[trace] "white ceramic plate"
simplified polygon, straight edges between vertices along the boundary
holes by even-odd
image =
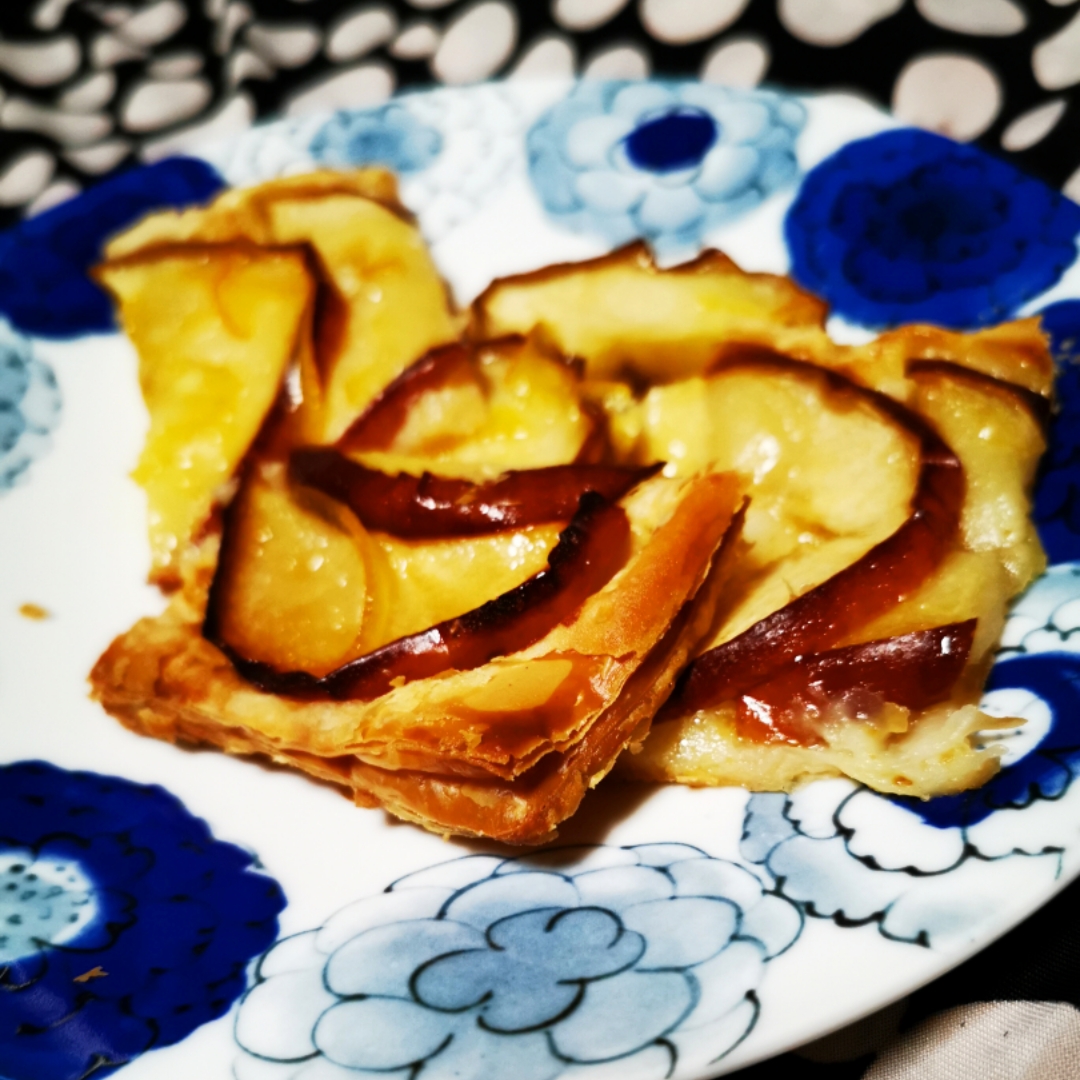
[[[86,673],[113,636],[164,603],[148,586],[143,495],[129,477],[146,427],[132,348],[119,333],[90,331],[102,314],[76,289],[79,232],[160,193],[168,167],[130,180],[125,204],[76,201],[0,240],[0,298],[13,326],[0,339],[0,526],[0,762],[46,761],[52,766],[0,765],[0,990],[0,1073],[12,1080],[79,1077],[88,1064],[123,1066],[125,1079],[347,1080],[354,1077],[693,1078],[718,1075],[829,1032],[939,976],[1024,918],[1080,872],[1079,710],[1080,540],[1071,530],[1073,465],[1063,420],[1040,496],[1040,526],[1056,564],[1014,610],[987,704],[1030,721],[1010,742],[1009,768],[972,797],[908,806],[839,780],[815,783],[788,797],[723,790],[600,786],[550,850],[526,857],[490,844],[443,840],[351,804],[328,785],[217,753],[184,750],[130,734],[87,698]],[[965,325],[1052,308],[1056,348],[1066,352],[1080,292],[1076,247],[1080,209],[978,152],[905,130],[860,100],[838,94],[805,98],[686,84],[491,85],[413,95],[374,111],[276,123],[205,151],[204,160],[233,186],[326,164],[377,161],[394,166],[440,267],[463,305],[496,276],[596,255],[641,234],[670,262],[716,245],[750,270],[795,271],[834,305],[830,329],[845,340],[866,339],[875,321],[941,319]],[[186,184],[213,177],[198,165]]]

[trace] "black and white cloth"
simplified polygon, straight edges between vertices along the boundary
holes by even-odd
[[[675,73],[741,85],[770,81],[800,88],[851,87],[892,108],[905,120],[982,144],[1070,194],[1080,193],[1080,8],[1071,0],[521,0],[516,5],[504,0],[9,0],[0,6],[0,225],[54,204],[95,179],[138,159],[152,159],[195,142],[240,131],[262,116],[377,103],[399,88],[435,82],[455,84],[511,75],[577,74],[616,78]]]

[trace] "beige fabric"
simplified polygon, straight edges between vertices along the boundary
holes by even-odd
[[[1042,1002],[992,1002],[958,1007],[927,1019],[900,1038],[884,1047],[862,1080],[1078,1080],[1080,1076],[1080,1012],[1069,1004]]]

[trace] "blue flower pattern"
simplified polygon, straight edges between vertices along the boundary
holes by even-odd
[[[245,988],[247,963],[274,939],[284,898],[276,881],[255,869],[250,854],[214,839],[206,825],[163,789],[87,772],[68,772],[39,761],[0,766],[0,1055],[6,1080],[75,1080],[106,1075],[150,1049],[174,1044],[208,1021],[225,1013]]]
[[[1033,515],[1050,564],[1080,560],[1080,300],[1069,300],[1050,305],[1041,312],[1042,326],[1049,336],[1058,371],[1055,387],[1057,409],[1052,421],[1048,448],[1041,465],[1036,488]]]
[[[1077,258],[1076,239],[1080,231],[1080,206],[980,149],[916,129],[899,129],[849,143],[808,173],[786,218],[785,231],[795,279],[830,302],[835,313],[859,324],[878,328],[919,321],[960,329],[983,327],[1013,317],[1023,304],[1050,288]]]
[[[0,495],[24,479],[31,464],[48,449],[50,434],[58,421],[61,404],[60,392],[52,369],[34,357],[30,342],[0,320]]]
[[[1060,868],[1059,857],[1071,840],[1071,818],[1037,813],[1039,806],[1064,798],[1080,771],[1080,564],[1054,566],[1016,605],[1004,633],[1002,651],[988,682],[983,708],[1001,715],[1022,717],[1025,726],[1004,733],[1006,754],[1001,771],[979,790],[923,801],[879,795],[844,780],[814,784],[793,795],[753,795],[748,806],[742,851],[746,858],[767,868],[780,883],[779,891],[812,915],[833,918],[841,925],[875,921],[886,936],[925,945],[939,945],[977,920],[963,917],[965,900],[994,894],[993,863],[1004,858],[1023,857],[1030,861],[1030,874],[1052,884]]]
[[[683,843],[561,849],[519,858],[472,856],[422,870],[337,913],[324,927],[280,941],[260,962],[256,984],[241,1004],[235,1033],[247,1055],[236,1067],[242,1080],[274,1075],[272,1063],[325,1060],[341,1069],[343,1077],[378,1071],[403,1080],[421,1070],[428,1080],[468,1080],[495,1075],[544,1080],[617,1061],[624,1077],[668,1077],[674,1068],[703,1068],[730,1052],[751,1031],[757,1015],[756,989],[767,961],[789,947],[802,930],[797,907],[766,891],[753,873]]]
[[[1054,800],[1062,797],[1080,769],[1080,654],[1050,652],[999,661],[986,685],[989,696],[1003,691],[1026,692],[1045,704],[1049,721],[1039,743],[1019,760],[1005,767],[983,787],[970,792],[936,798],[929,801],[899,800],[926,821],[939,827],[970,826],[984,820],[997,810],[1008,807],[1022,809],[1037,800]]]
[[[309,147],[312,157],[321,164],[335,166],[381,165],[404,174],[420,171],[429,166],[443,149],[443,138],[439,131],[421,122],[402,104],[393,103],[374,110],[339,111],[316,132]]]
[[[543,205],[556,221],[578,231],[598,233],[614,245],[644,236],[661,252],[694,249],[708,230],[743,215],[797,176],[795,142],[806,118],[804,108],[792,98],[765,91],[743,91],[723,87],[681,83],[662,84],[583,82],[535,123],[526,137],[530,176]]]
[[[205,201],[222,187],[222,179],[210,166],[200,160],[179,157],[121,172],[77,197],[25,221],[0,234],[0,313],[22,332],[52,338],[63,338],[115,329],[112,305],[105,293],[86,273],[101,257],[105,240],[153,210],[184,206]]]

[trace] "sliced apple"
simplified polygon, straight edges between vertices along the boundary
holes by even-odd
[[[447,670],[468,670],[480,667],[496,657],[520,651],[540,639],[575,612],[588,597],[603,587],[625,563],[630,551],[630,527],[624,510],[593,493],[586,493],[574,517],[551,552],[547,567],[515,588],[465,614],[393,641],[320,677],[305,670],[281,670],[256,657],[246,655],[224,632],[220,622],[210,624],[207,635],[227,652],[239,672],[260,689],[271,693],[328,696],[338,699],[373,700],[397,686]]]
[[[415,225],[397,200],[395,179],[385,171],[375,169],[350,173],[318,172],[279,179],[251,188],[226,192],[207,207],[155,214],[112,241],[107,250],[110,258],[171,243],[190,244],[244,240],[263,246],[295,245],[310,248],[319,282],[312,363],[301,365],[302,405],[298,422],[306,441],[333,443],[382,388],[429,348],[456,339],[462,324]]]
[[[461,615],[504,594],[544,569],[565,523],[532,526],[480,536],[416,540],[396,537],[386,533],[370,533],[380,553],[372,583],[371,635],[367,640],[369,651]]]
[[[421,409],[427,414],[421,424],[429,440],[460,437],[463,429],[468,433],[476,423],[475,414],[483,408],[484,387],[471,349],[461,343],[452,343],[432,350],[411,365],[381,390],[338,441],[339,448],[348,451],[370,451],[391,450],[414,410]]]
[[[960,366],[936,362],[921,362],[909,365],[909,376],[916,386],[912,405],[934,425],[960,458],[969,481],[962,522],[964,547],[973,552],[997,551],[1012,580],[1014,592],[1018,592],[1045,568],[1045,559],[1031,517],[1031,492],[1038,463],[1046,446],[1045,429],[1048,413],[1041,395]]]
[[[103,263],[94,274],[116,299],[122,322],[139,355],[139,380],[150,417],[150,429],[134,477],[147,490],[153,580],[167,588],[180,584],[179,562],[185,546],[206,522],[277,398],[286,367],[302,347],[315,291],[304,254],[296,249],[263,250],[244,244],[162,247]]]
[[[484,537],[412,541],[366,530],[347,507],[308,486],[289,483],[285,463],[255,459],[248,463],[241,489],[225,513],[222,547],[207,606],[204,635],[232,655],[273,673],[304,672],[299,686],[391,641],[454,618],[509,591],[543,569],[558,540],[559,525],[518,529]]]
[[[964,505],[965,477],[959,458],[926,421],[906,407],[880,393],[856,385],[831,372],[828,379],[869,404],[916,439],[919,447],[919,476],[906,519],[899,528],[852,563],[735,636],[700,655],[685,672],[672,706],[687,713],[734,698],[775,674],[797,656],[817,653],[835,646],[857,629],[888,611],[920,587],[953,549]]]
[[[886,333],[866,345],[855,347],[839,347],[807,342],[809,360],[843,371],[860,383],[882,391],[900,400],[908,400],[911,388],[907,375],[911,363],[946,362],[1015,386],[1042,400],[1036,408],[1047,409],[1051,398],[1054,370],[1046,336],[1041,332],[1038,318],[1029,318],[970,333],[961,333],[930,326],[906,326]]]
[[[340,504],[317,493],[291,489],[283,463],[252,463],[239,493],[227,510],[223,541],[203,632],[212,641],[227,643],[232,650],[251,661],[285,672],[299,667],[317,676],[326,674],[363,652],[374,550],[355,516]]]
[[[457,346],[437,350],[407,370],[356,422],[339,445],[367,466],[384,472],[430,473],[476,480],[495,477],[508,470],[541,468],[603,457],[606,438],[594,410],[584,398],[579,372],[533,340],[514,337],[467,347]],[[599,425],[601,447],[593,445]]]
[[[110,239],[105,249],[106,258],[110,261],[158,247],[179,244],[229,243],[242,239],[261,246],[273,246],[277,241],[267,209],[280,199],[316,199],[331,195],[344,195],[370,199],[405,218],[409,215],[398,199],[397,183],[393,174],[382,168],[367,168],[348,171],[324,170],[273,179],[254,186],[226,190],[206,206],[154,212],[123,232]]]
[[[423,474],[419,477],[406,474],[390,475],[367,468],[331,448],[303,448],[292,452],[289,471],[294,481],[317,489],[348,506],[366,527],[401,537],[430,538],[483,534],[536,524],[570,520],[585,492],[594,492],[613,502],[640,481],[656,472],[659,466],[640,468],[594,465],[567,465],[509,472],[495,480],[482,483]]]
[[[925,583],[858,633],[883,636],[977,615],[978,625],[972,649],[973,662],[984,663],[999,638],[1008,601],[1042,571],[1046,560],[1029,516],[1031,487],[1038,459],[1044,446],[1041,396],[963,366],[937,361],[919,361],[909,364],[912,404],[928,418],[956,451],[967,479],[960,532],[953,550]]]
[[[880,405],[877,398],[838,375],[761,350],[741,352],[706,376],[651,389],[636,408],[633,460],[668,460],[666,472],[681,476],[703,468],[734,469],[744,474],[751,499],[743,534],[750,546],[725,594],[711,645],[722,644],[852,564],[902,526],[909,516],[919,473],[919,439]]]
[[[749,571],[808,551],[837,538],[865,538],[866,548],[889,535],[904,522],[918,473],[919,440],[871,395],[842,377],[769,351],[755,350],[724,362],[707,375],[651,389],[639,403],[634,461],[667,461],[666,474],[687,475],[704,468],[738,471],[746,475],[752,500],[743,534],[754,547]]]
[[[276,243],[311,245],[322,274],[316,341],[318,386],[304,386],[303,429],[308,440],[334,443],[386,385],[432,347],[455,340],[460,328],[447,291],[415,225],[381,203],[355,195],[331,194],[315,198],[280,198],[267,205],[271,233]]]
[[[784,350],[805,338],[824,339],[825,305],[784,277],[745,273],[720,252],[706,251],[693,261],[664,271],[657,268],[645,244],[637,242],[599,259],[555,266],[494,282],[473,304],[473,326],[480,338],[540,330],[566,355],[584,359],[588,378],[607,379],[626,376],[659,384],[700,374],[715,357],[719,343],[728,338],[767,343]]]
[[[739,736],[761,742],[782,742],[807,746],[819,742],[821,725],[837,719],[875,722],[887,702],[909,710],[924,709],[949,697],[969,660],[975,629],[975,619],[798,657],[793,663],[768,680],[744,692],[738,700],[737,720]]]
[[[544,637],[553,627],[570,618],[589,597],[600,590],[622,567],[630,553],[630,528],[624,510],[593,493],[583,495],[580,508],[549,556],[547,567],[514,589],[465,614],[410,637],[400,639],[350,663],[327,677],[323,684],[332,697],[370,700],[389,690],[397,680],[410,681],[448,669],[469,670],[484,665],[493,658],[518,652]]]

